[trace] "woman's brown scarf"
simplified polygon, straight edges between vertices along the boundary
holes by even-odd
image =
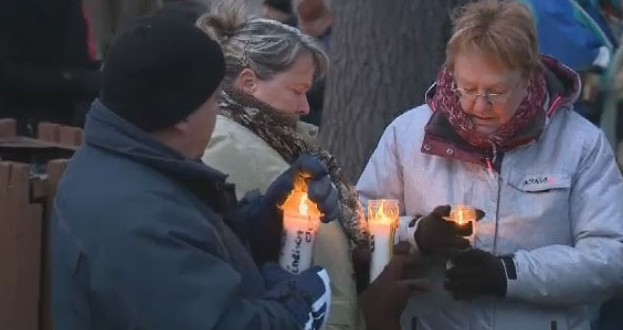
[[[232,88],[227,88],[221,94],[220,105],[220,114],[247,128],[267,143],[283,157],[286,162],[290,164],[297,160],[300,155],[307,154],[311,155],[322,161],[327,167],[332,181],[338,190],[342,209],[339,217],[339,221],[351,243],[352,247],[369,247],[369,233],[367,224],[354,187],[345,179],[335,158],[327,151],[319,147],[311,145],[305,141],[293,128],[290,120],[275,109],[252,96],[244,94]]]

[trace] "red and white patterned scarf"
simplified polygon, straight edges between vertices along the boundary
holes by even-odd
[[[543,107],[544,103],[547,99],[546,82],[543,74],[535,74],[527,84],[527,92],[517,110],[508,122],[499,127],[494,133],[485,136],[477,132],[473,123],[468,115],[463,111],[458,94],[454,90],[454,78],[449,70],[445,66],[439,73],[437,79],[435,93],[429,104],[434,111],[441,111],[459,136],[469,144],[480,149],[490,150],[494,146],[500,150],[508,150],[519,145],[526,143],[525,139],[518,139],[517,136],[532,125],[538,125],[539,133],[545,124],[547,114]]]

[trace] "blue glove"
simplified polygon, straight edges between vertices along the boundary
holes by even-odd
[[[262,267],[262,273],[269,289],[264,296],[265,299],[277,301],[285,307],[295,318],[298,322],[301,329],[310,330],[317,330],[323,328],[329,315],[329,311],[331,300],[330,280],[327,271],[317,265],[298,275],[293,275],[283,269],[274,263],[268,263]]]
[[[318,159],[309,155],[303,155],[296,160],[288,170],[275,179],[267,191],[265,195],[266,202],[272,205],[281,205],[293,189],[295,181],[298,175],[304,175],[308,181],[308,196],[311,201],[317,204],[318,208],[323,214],[321,221],[327,223],[337,219],[340,212],[340,207],[338,191],[332,183],[325,165]]]
[[[247,194],[243,199],[239,207],[225,216],[227,222],[242,241],[247,243],[255,262],[260,266],[267,262],[278,260],[281,246],[282,225],[283,213],[279,208],[293,189],[295,181],[299,175],[305,175],[308,181],[308,193],[309,199],[317,204],[318,208],[323,214],[322,221],[326,223],[337,218],[340,208],[337,190],[331,182],[326,168],[323,163],[311,156],[302,156],[286,171],[275,179],[263,197],[256,191]]]

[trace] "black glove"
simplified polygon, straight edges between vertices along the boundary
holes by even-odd
[[[457,255],[456,257],[452,259],[453,267],[446,270],[444,288],[453,293],[454,299],[469,299],[481,295],[493,295],[503,297],[506,295],[507,285],[506,264],[498,257],[488,252],[477,249],[471,249]]]
[[[255,192],[247,194],[241,202],[241,207],[227,215],[228,221],[242,240],[247,242],[256,263],[260,266],[266,262],[278,260],[281,242],[283,213],[278,207],[283,203],[294,187],[294,182],[298,175],[303,174],[307,177],[309,199],[317,204],[318,208],[323,214],[322,221],[326,223],[337,218],[340,208],[337,190],[330,181],[326,167],[316,158],[304,155],[300,157],[290,168],[274,180],[263,196]]]
[[[454,250],[462,250],[470,247],[470,242],[464,237],[471,235],[473,228],[470,226],[460,226],[454,222],[442,219],[449,216],[451,208],[449,205],[437,206],[431,213],[419,220],[418,227],[414,234],[414,238],[421,252],[426,255],[439,254],[445,255]],[[478,221],[484,216],[484,212],[480,210],[476,210]]]
[[[368,287],[362,294],[360,303],[363,314],[366,321],[366,329],[371,330],[381,330],[400,329],[400,317],[410,297],[416,292],[429,291],[429,283],[425,280],[407,278],[411,268],[417,267],[418,261],[414,255],[408,255],[411,246],[406,242],[402,242],[394,247],[394,255],[390,262],[381,273]]]

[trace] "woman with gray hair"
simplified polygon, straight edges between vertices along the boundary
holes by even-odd
[[[222,4],[200,18],[196,25],[221,44],[226,58],[226,74],[220,101],[220,112],[212,138],[202,158],[203,162],[228,174],[230,182],[235,183],[237,196],[241,197],[254,190],[264,192],[271,182],[302,154],[310,154],[321,160],[328,168],[330,177],[340,194],[341,210],[339,221],[321,225],[314,250],[314,263],[327,269],[331,279],[332,301],[328,323],[329,329],[356,329],[359,317],[357,306],[357,286],[361,290],[368,281],[369,253],[369,232],[353,185],[344,177],[335,158],[316,144],[317,127],[299,121],[299,117],[310,112],[306,94],[314,82],[326,73],[329,63],[328,57],[315,40],[296,29],[276,21],[264,19],[246,19],[240,2],[234,1],[227,4]],[[397,308],[399,315],[406,300],[410,291],[422,289],[421,282],[403,281],[402,265],[389,265],[393,273],[380,276],[363,295],[362,304],[383,299],[391,301],[376,311],[365,313],[368,329],[374,328],[373,323],[383,318],[393,318]],[[262,244],[251,245],[251,250],[259,265],[279,258],[280,228],[272,238],[262,238]],[[395,309],[386,314],[385,309]]]

